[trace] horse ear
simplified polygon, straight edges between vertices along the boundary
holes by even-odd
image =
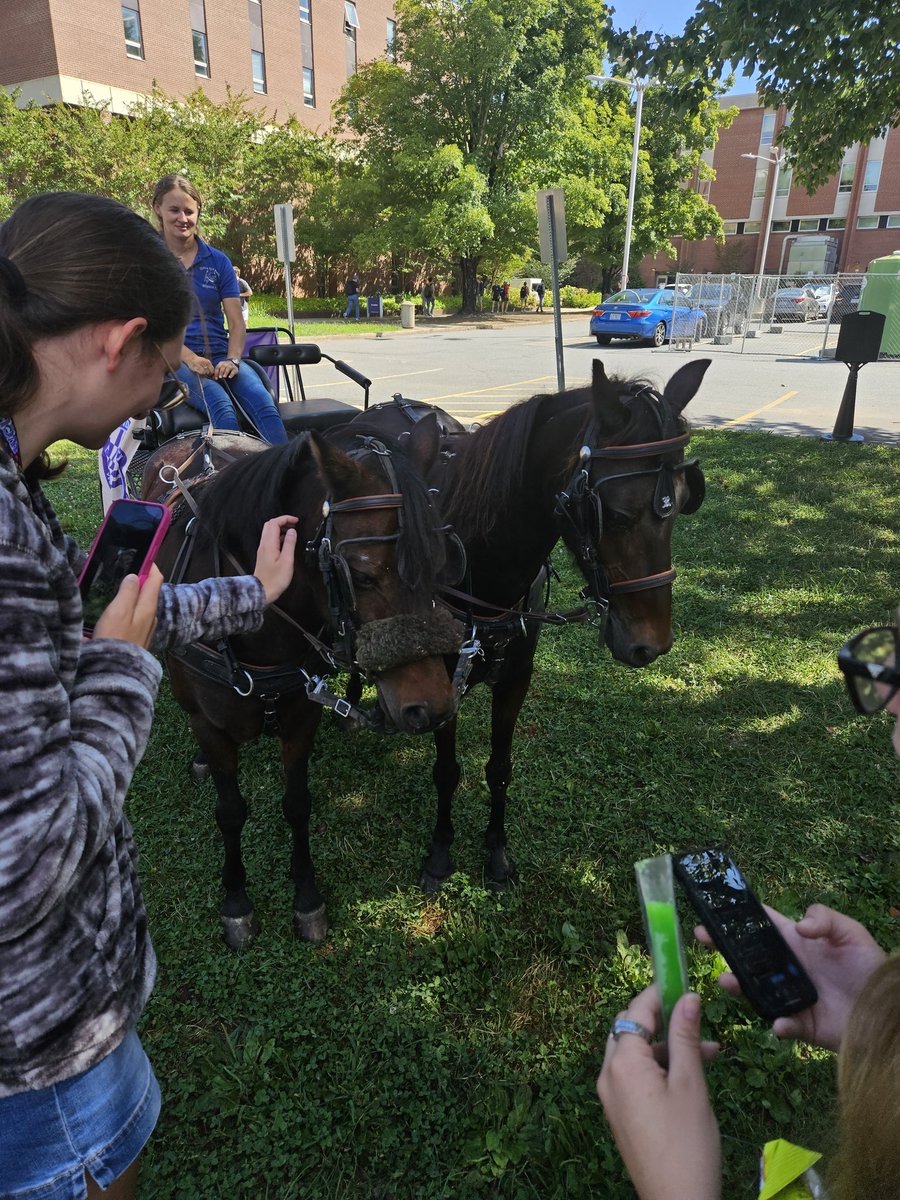
[[[682,367],[670,378],[665,387],[663,395],[671,410],[676,413],[681,413],[688,403],[695,395],[712,360],[702,359],[687,363]]]
[[[411,464],[422,479],[427,478],[437,460],[440,449],[440,436],[436,413],[431,412],[415,423],[408,439],[408,456]]]
[[[317,431],[310,431],[309,436],[309,449],[319,475],[328,494],[335,497],[344,498],[358,480],[360,474],[358,465],[338,447],[327,441]]]
[[[627,408],[620,398],[619,389],[615,387],[607,376],[602,361],[594,358],[592,372],[592,401],[599,432],[619,430],[627,419]]]

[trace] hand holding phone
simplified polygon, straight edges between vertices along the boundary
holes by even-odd
[[[79,578],[79,587],[82,598],[85,633],[90,637],[101,617],[118,595],[123,580],[129,575],[136,575],[139,590],[147,578],[170,522],[170,510],[163,504],[122,499],[113,502],[95,539]],[[136,595],[130,603],[130,608],[135,609]]]
[[[884,962],[887,956],[865,927],[854,919],[821,904],[812,904],[798,923],[766,905],[764,909],[815,984],[819,999],[812,1007],[776,1020],[773,1026],[775,1034],[782,1038],[796,1038],[827,1049],[839,1050],[850,1012],[860,991],[871,974]],[[719,984],[732,995],[741,996],[741,987],[736,977],[729,972],[719,975]],[[706,946],[714,943],[705,927],[698,926],[694,933]]]
[[[745,997],[759,1014],[769,1020],[788,1017],[811,1008],[819,1000],[816,989],[797,957],[778,930],[732,859],[721,850],[703,850],[675,856],[673,864],[675,875],[700,918],[713,943],[727,961]]]
[[[164,579],[158,568],[154,565],[144,583],[140,585],[137,576],[128,576],[123,582],[116,596],[102,613],[93,630],[92,637],[127,641],[146,649],[150,648],[156,627],[160,588]]]

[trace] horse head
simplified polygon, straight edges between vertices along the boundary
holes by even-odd
[[[691,362],[675,373],[659,395],[648,383],[607,378],[602,362],[595,359],[590,400],[590,415],[572,479],[560,495],[563,536],[586,578],[589,592],[600,603],[608,603],[604,640],[617,661],[636,667],[646,666],[672,647],[671,600],[675,573],[670,561],[674,516],[695,511],[703,500],[704,480],[697,461],[686,461],[683,453],[690,433],[681,413],[699,387],[710,360]]]
[[[446,557],[444,535],[423,479],[440,453],[436,420],[429,418],[417,424],[400,449],[357,430],[340,432],[331,439],[310,435],[311,456],[324,493],[322,521],[307,543],[307,562],[315,560],[332,635],[338,642],[352,632],[353,661],[376,686],[380,707],[391,724],[400,731],[417,733],[433,730],[454,716],[457,700],[443,656],[458,654],[462,641],[463,627],[434,604],[435,587]]]

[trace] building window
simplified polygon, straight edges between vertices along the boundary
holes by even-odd
[[[768,177],[768,168],[763,167],[756,169],[754,183],[753,194],[753,198],[761,198],[765,196],[767,187]]]
[[[738,222],[726,220],[727,221],[723,221],[723,231],[726,236],[736,235],[738,231]]]
[[[763,117],[762,128],[760,140],[760,144],[765,146],[772,144],[774,134],[776,118],[776,114],[771,112],[766,112]]]
[[[776,187],[776,195],[779,197],[787,196],[790,190],[792,178],[792,166],[782,166],[778,171]]]
[[[842,230],[846,228],[846,218],[829,218],[827,224],[827,230]]]
[[[849,162],[842,165],[840,173],[838,193],[849,193],[852,189],[855,172],[856,162]]]
[[[805,218],[798,221],[798,232],[814,232],[819,230],[819,226],[820,218]]]
[[[356,5],[352,0],[345,0],[344,7],[344,21],[345,43],[347,78],[351,77],[357,71],[357,32],[360,26]]]
[[[195,74],[201,78],[210,78],[207,35],[204,31],[192,30],[192,36]]]
[[[868,215],[864,216],[858,216],[856,224],[857,229],[877,229],[879,226],[879,217],[876,215]]]
[[[263,52],[254,50],[251,53],[252,79],[254,92],[262,94],[265,94],[267,90],[265,68],[265,56]]]
[[[315,107],[315,97],[314,72],[312,68],[305,67],[302,69],[303,83],[304,105],[308,107]]]
[[[771,233],[786,233],[791,231],[791,222],[788,220],[774,220],[771,224]]]
[[[396,62],[396,36],[397,24],[395,20],[391,19],[387,19],[386,24],[386,54],[387,60],[393,63]]]
[[[140,14],[136,0],[134,6],[121,6],[126,52],[128,57],[144,59]]]
[[[877,192],[879,183],[882,165],[881,161],[869,160],[866,164],[863,188],[863,192]]]
[[[743,234],[757,234],[760,232],[761,224],[759,221],[745,221],[743,224]]]
[[[311,0],[299,0],[300,21],[306,24],[311,24]]]

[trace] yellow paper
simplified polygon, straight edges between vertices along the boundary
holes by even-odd
[[[821,1154],[795,1145],[783,1139],[777,1139],[764,1144],[762,1160],[762,1171],[763,1181],[758,1200],[809,1200],[811,1193],[802,1178],[807,1169],[820,1160]]]

